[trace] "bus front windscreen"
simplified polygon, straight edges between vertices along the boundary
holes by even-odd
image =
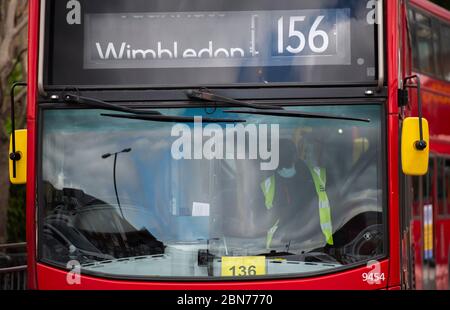
[[[163,115],[196,116],[195,121],[177,123],[110,117],[104,115],[112,112],[92,109],[44,109],[42,121],[41,172],[39,184],[39,243],[41,260],[64,268],[69,262],[78,261],[84,274],[136,278],[188,278],[305,276],[332,272],[382,257],[386,250],[384,212],[382,105],[353,104],[349,105],[321,105],[290,107],[285,110],[298,113],[289,117],[241,113],[237,107],[233,113],[221,108],[173,108],[157,109]],[[350,120],[314,117],[298,117],[300,112],[316,115],[349,116],[362,119]],[[201,121],[212,117],[220,119],[214,122]],[[232,123],[224,123],[221,119],[234,119]]]

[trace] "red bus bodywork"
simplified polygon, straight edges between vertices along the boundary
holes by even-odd
[[[402,12],[399,0],[385,1],[387,87],[388,91],[387,108],[387,188],[389,244],[388,258],[381,262],[381,272],[386,275],[386,279],[378,284],[371,285],[362,280],[362,274],[371,270],[366,267],[362,267],[329,275],[309,278],[247,281],[181,282],[148,282],[113,280],[85,276],[81,276],[81,285],[69,285],[66,280],[67,272],[46,265],[37,261],[36,171],[37,167],[37,119],[38,75],[40,8],[40,0],[29,0],[29,42],[28,111],[27,115],[28,143],[27,220],[28,266],[28,284],[30,289],[235,289],[264,289],[268,290],[287,289],[399,289],[402,285],[401,273],[403,266],[401,262],[402,244],[408,248],[412,244],[404,244],[399,232],[400,215],[399,196],[399,130],[400,124],[398,102],[399,74],[399,50],[405,39],[401,34],[400,28],[405,29],[406,20],[400,17]],[[424,112],[430,123],[432,139],[431,150],[437,153],[450,155],[450,144],[439,140],[438,136],[445,134],[450,135],[450,125],[441,115],[450,114],[450,107],[435,102],[425,105]],[[423,76],[424,93],[434,94],[440,92],[450,94],[450,85]],[[415,226],[413,242],[416,246],[416,262],[415,269],[416,277],[420,279],[420,258],[421,248],[420,223],[410,223]],[[450,21],[450,13],[426,1],[415,0],[411,3]],[[437,235],[436,243],[446,241],[445,249],[448,249],[448,239],[450,235],[450,224],[448,220],[437,222],[435,226],[438,231],[440,226],[444,226],[444,241]],[[402,48],[402,60],[409,58],[411,50]],[[439,264],[439,270],[445,269],[443,261]],[[440,276],[448,275],[448,268]],[[406,65],[406,72],[410,71]],[[447,104],[450,100],[447,96]]]

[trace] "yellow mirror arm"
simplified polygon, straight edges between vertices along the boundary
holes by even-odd
[[[419,140],[414,143],[415,148],[419,151],[424,151],[427,147],[427,143],[423,138],[422,107],[421,85],[421,81],[419,76],[415,75],[411,75],[413,76],[409,76],[404,79],[405,85],[405,87],[414,87],[412,86],[407,86],[407,82],[414,79],[416,80],[417,87],[416,85],[417,91],[418,108],[419,126]]]

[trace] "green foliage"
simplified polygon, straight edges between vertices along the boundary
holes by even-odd
[[[8,82],[9,86],[12,86],[13,83],[19,81],[21,81],[23,78],[23,72],[22,63],[20,62],[19,61],[16,65],[8,78]],[[17,93],[17,90],[16,91]]]
[[[7,118],[6,118],[5,122],[5,126],[4,124],[7,133],[9,136],[12,132],[12,125],[11,118],[9,117]]]
[[[8,242],[14,243],[17,242],[24,242],[26,239],[26,223],[25,219],[26,209],[26,186],[24,185],[16,186],[11,184],[10,189],[9,207],[7,211],[7,228]]]
[[[19,81],[23,80],[23,72],[22,63],[18,61],[8,78],[8,93],[9,95],[9,90],[12,86],[13,83]],[[7,134],[10,135],[12,131],[11,120],[8,116],[5,121],[4,119],[4,124]],[[20,90],[18,86],[15,91],[16,96],[17,94]],[[6,103],[9,104],[9,101]]]

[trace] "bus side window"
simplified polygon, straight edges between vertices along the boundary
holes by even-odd
[[[445,161],[445,183],[446,205],[446,210],[444,210],[447,215],[450,214],[450,159],[449,159]]]
[[[440,52],[440,62],[442,70],[442,74],[445,79],[450,82],[450,25],[442,24],[441,25],[441,38],[440,43],[441,41]]]
[[[445,180],[444,176],[445,170],[445,160],[441,158],[437,159],[437,195],[438,213],[439,215],[443,215],[445,214],[446,202],[446,197]]]
[[[434,33],[432,25],[433,25],[432,19],[421,12],[415,11],[414,14],[414,20],[412,29],[413,44],[413,64],[414,68],[421,72],[433,75],[436,75],[436,68],[435,49],[438,38],[438,34]]]
[[[414,69],[420,69],[419,62],[417,48],[417,42],[416,27],[415,16],[415,12],[413,9],[409,9],[408,14],[409,12],[409,21],[408,19],[409,25],[411,42],[412,50],[412,65]]]
[[[430,158],[429,167],[428,173],[424,176],[422,178],[422,196],[423,200],[422,201],[422,205],[431,204],[433,204],[433,182],[434,168],[435,158]]]
[[[413,176],[415,177],[412,177],[413,197],[413,208],[412,213],[413,211],[413,217],[418,217],[420,214],[419,208],[420,200],[420,181],[421,177],[417,176]]]
[[[431,30],[432,42],[433,50],[434,54],[432,58],[432,61],[434,61],[434,71],[433,69],[432,73],[434,76],[442,79],[443,78],[442,73],[442,67],[440,63],[440,55],[441,51],[440,40],[441,39],[440,34],[440,22],[436,18],[432,18],[431,21]]]

